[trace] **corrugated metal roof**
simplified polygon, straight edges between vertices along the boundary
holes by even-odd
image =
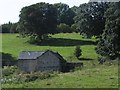
[[[18,58],[19,59],[35,59],[40,56],[44,53],[46,52],[36,51],[22,51],[24,52],[20,52],[20,54]]]

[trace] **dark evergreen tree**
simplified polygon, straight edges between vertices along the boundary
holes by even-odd
[[[108,9],[105,14],[106,19],[105,28],[105,29],[99,41],[98,42],[97,48],[96,49],[97,53],[101,55],[102,56],[103,56],[107,57],[111,59],[120,58],[120,2],[115,2],[117,3],[111,3]]]
[[[75,56],[79,59],[79,58],[82,54],[82,49],[81,51],[80,46],[76,46],[74,53]]]

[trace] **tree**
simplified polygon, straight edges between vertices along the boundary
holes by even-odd
[[[96,52],[102,56],[107,57],[111,59],[120,58],[120,41],[119,43],[120,39],[120,2],[115,2],[117,3],[111,3],[105,14],[106,20],[105,25],[105,29],[101,37],[98,42],[97,49],[96,47]]]
[[[75,56],[79,59],[79,57],[83,54],[81,53],[82,51],[80,48],[80,46],[76,46],[74,53]]]
[[[76,24],[72,24],[71,27],[71,31],[74,32],[78,33],[80,31],[77,29],[77,25]]]
[[[17,23],[13,23],[10,29],[10,33],[18,33],[17,28]]]
[[[2,33],[10,33],[10,31],[12,24],[10,21],[9,23],[3,24],[2,25]]]
[[[77,14],[78,6],[74,6],[72,8],[71,6],[71,10],[75,13],[75,16]]]
[[[21,12],[19,16],[20,18],[19,22],[19,26],[17,28],[22,35],[26,35],[31,36],[35,38],[37,38],[37,40],[42,40],[45,38],[43,37],[50,33],[51,34],[55,33],[56,32],[57,20],[57,11],[55,7],[51,4],[45,3],[41,2],[43,3],[38,3],[33,5],[27,6],[22,8]]]
[[[66,23],[61,23],[61,24],[57,26],[58,32],[61,33],[72,33],[70,26],[65,24]]]
[[[75,20],[76,25],[77,23],[77,29],[79,30],[80,34],[84,35],[88,35],[86,36],[90,37],[94,35],[98,36],[102,34],[103,33],[104,25],[105,27],[105,22],[104,13],[107,7],[107,3],[101,3],[103,2],[97,3],[99,2],[91,2],[83,4],[78,7],[76,17],[74,18]]]
[[[67,24],[68,25],[72,25],[74,23],[74,19],[73,19],[75,15],[74,10],[73,12],[71,8],[68,8],[70,7],[66,4],[61,3],[57,3],[53,5],[57,8],[57,10],[58,15],[57,13],[58,17],[57,21],[58,19],[58,24],[63,23]]]

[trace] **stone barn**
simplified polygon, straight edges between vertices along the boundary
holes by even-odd
[[[18,60],[18,67],[22,70],[27,72],[42,71],[61,71],[62,69],[62,65],[66,62],[60,54],[49,50],[48,50],[44,52],[38,51],[24,51],[20,53]]]

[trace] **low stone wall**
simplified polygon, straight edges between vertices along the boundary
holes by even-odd
[[[83,67],[83,63],[81,62],[68,62],[62,65],[62,70],[63,72],[67,72],[70,71],[70,70],[75,68],[76,67]]]
[[[64,72],[68,72],[76,67],[83,67],[83,63],[81,62],[64,62],[66,63],[62,63],[61,66],[61,70],[60,71]],[[16,65],[17,67],[20,63],[17,61],[10,61],[4,60],[4,62],[2,62],[2,66],[11,66]],[[26,65],[26,69],[28,66],[27,64],[23,64],[20,66],[25,65]],[[32,65],[30,68],[34,68]],[[28,61],[27,60],[27,62],[28,62]],[[18,63],[19,63],[19,64],[18,65]],[[36,65],[36,64],[35,63],[35,65]],[[24,68],[25,68],[25,67],[24,66]],[[46,66],[46,68],[47,68],[47,67]],[[52,69],[52,68],[51,67],[51,69]],[[55,69],[55,68],[54,67],[54,69]],[[56,67],[56,69],[57,69],[57,68]]]

